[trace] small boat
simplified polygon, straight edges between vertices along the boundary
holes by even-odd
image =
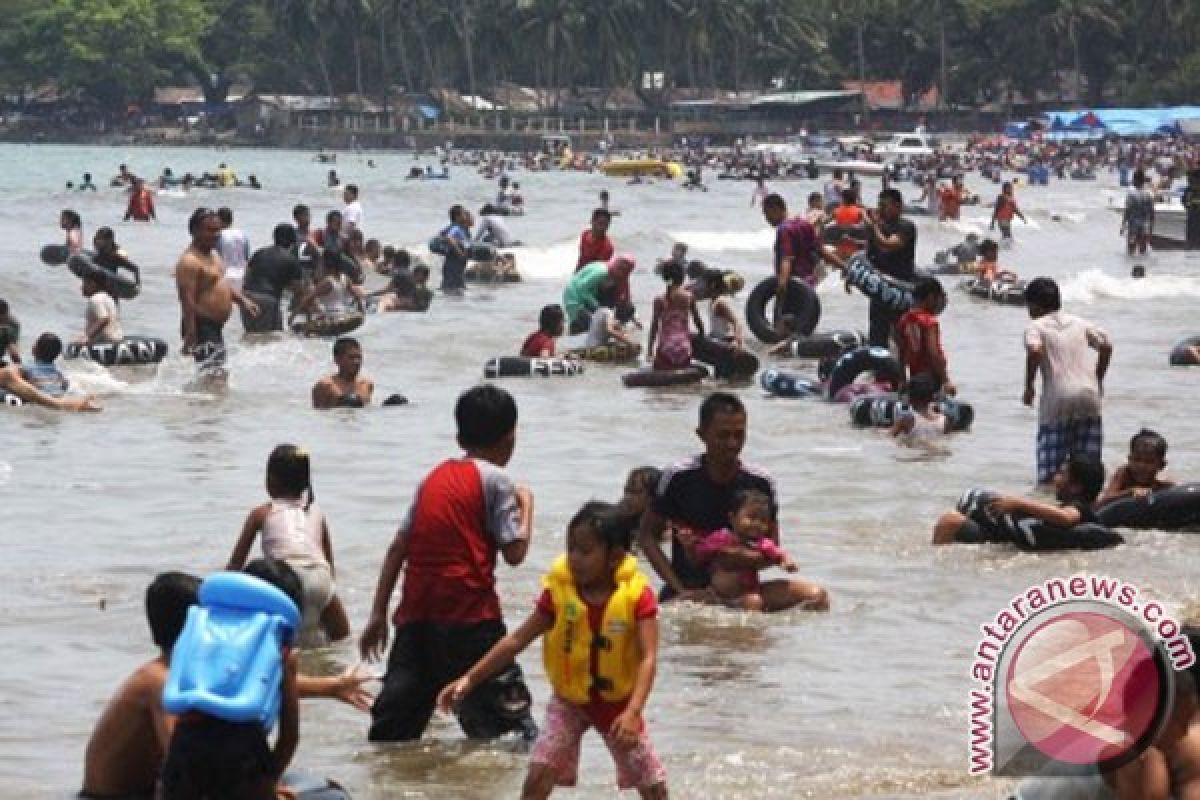
[[[683,165],[677,162],[673,162],[656,159],[621,159],[607,162],[598,167],[599,171],[608,177],[625,177],[646,176],[667,177],[673,179],[680,179],[684,173]]]

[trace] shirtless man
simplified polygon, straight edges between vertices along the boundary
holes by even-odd
[[[171,651],[184,626],[188,608],[196,603],[199,579],[183,573],[170,572],[157,575],[146,591],[145,606],[153,638],[160,651],[159,655],[141,666],[121,685],[99,718],[87,744],[81,797],[152,797],[162,763],[176,719],[162,707],[162,697],[169,670]],[[325,677],[298,676],[298,687],[302,697],[329,697],[338,699],[362,711],[367,711],[371,698],[361,685],[370,677],[351,667],[337,676]]]
[[[182,255],[176,267],[176,280],[181,309],[181,324],[184,354],[192,354],[201,371],[214,376],[225,374],[222,368],[226,354],[222,328],[231,314],[234,302],[251,316],[257,316],[259,308],[224,278],[224,264],[215,249],[222,227],[216,212],[206,208],[196,209],[189,220],[192,243]]]
[[[370,379],[361,375],[363,356],[361,346],[356,339],[349,337],[341,337],[336,340],[333,347],[333,357],[338,370],[335,374],[321,379],[312,388],[312,404],[315,409],[348,408],[360,408],[370,404],[374,385]]]

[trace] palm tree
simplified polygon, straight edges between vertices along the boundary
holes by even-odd
[[[1075,102],[1083,102],[1083,69],[1080,46],[1081,42],[1089,32],[1095,34],[1103,32],[1116,34],[1121,29],[1112,0],[1056,0],[1055,7],[1046,20],[1051,31],[1061,37],[1065,36],[1071,48],[1072,64],[1075,75]],[[1094,85],[1091,90],[1098,94],[1103,87]]]

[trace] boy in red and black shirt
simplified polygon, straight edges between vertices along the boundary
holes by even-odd
[[[901,360],[905,367],[908,381],[921,374],[929,375],[944,394],[953,395],[956,389],[949,380],[947,362],[941,343],[939,323],[937,317],[945,308],[947,301],[945,290],[936,278],[924,277],[917,281],[913,290],[914,305],[897,321],[895,329]]]
[[[400,603],[393,618],[395,637],[381,691],[374,702],[369,738],[374,742],[418,739],[431,719],[439,689],[462,675],[506,634],[493,574],[498,553],[511,567],[523,563],[529,549],[534,501],[528,489],[515,487],[503,469],[515,448],[517,409],[511,394],[495,386],[478,386],[461,394],[455,408],[459,442],[465,456],[442,462],[424,478],[387,554],[376,590],[371,616],[359,642],[364,658],[375,660],[387,642],[388,605],[402,567],[405,574]],[[515,664],[473,689],[457,708],[460,725],[470,738],[492,738],[514,730],[535,738],[537,729],[530,715],[531,699],[519,667]]]

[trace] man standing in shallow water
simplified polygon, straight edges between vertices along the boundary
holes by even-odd
[[[259,313],[258,307],[225,279],[223,262],[215,249],[223,225],[216,212],[206,208],[200,208],[193,213],[188,224],[193,240],[176,265],[176,280],[181,309],[181,331],[183,338],[183,353],[192,355],[201,371],[213,377],[224,376],[222,368],[226,354],[222,330],[236,303],[252,317]]]

